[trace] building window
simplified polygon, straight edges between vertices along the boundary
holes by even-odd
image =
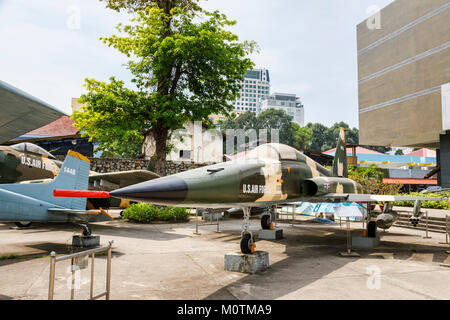
[[[189,150],[180,150],[179,155],[181,159],[190,159],[191,157],[191,151]]]

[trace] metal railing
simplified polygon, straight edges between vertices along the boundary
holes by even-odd
[[[56,262],[64,261],[70,259],[71,261],[72,282],[71,285],[71,300],[74,300],[75,290],[75,260],[78,258],[91,255],[91,266],[90,289],[90,300],[94,300],[105,296],[106,300],[110,300],[110,296],[111,264],[111,257],[112,247],[113,241],[111,240],[107,246],[88,250],[64,256],[56,257],[56,253],[53,251],[51,252],[50,263],[50,273],[49,284],[48,299],[53,301],[54,294],[55,272],[56,266]],[[94,268],[95,254],[98,253],[103,252],[107,250],[107,261],[106,284],[106,290],[103,292],[94,296]]]
[[[209,215],[209,221],[203,222],[204,223],[199,223],[199,217],[200,216],[196,215],[196,226],[195,224],[196,229],[194,233],[196,235],[201,235],[199,232],[199,227],[202,226],[212,226],[216,225],[217,227],[216,233],[220,233],[219,211],[215,213],[208,213]],[[216,214],[216,222],[213,222],[213,214]],[[202,215],[202,219],[204,217],[203,213]]]

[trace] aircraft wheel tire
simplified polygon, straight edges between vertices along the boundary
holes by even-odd
[[[82,226],[82,236],[91,236],[91,232],[90,228],[86,225],[82,225],[81,228]]]
[[[269,215],[263,215],[261,218],[261,225],[262,229],[266,230],[270,230],[271,228],[271,216]]]
[[[241,252],[244,254],[251,254],[253,250],[253,243],[251,235],[247,233],[242,236],[240,243]]]
[[[19,222],[15,222],[15,225],[20,228],[27,228],[31,226],[32,224],[32,222],[28,221],[21,221]]]

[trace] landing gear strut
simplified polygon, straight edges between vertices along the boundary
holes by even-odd
[[[242,226],[243,228],[240,244],[241,252],[244,254],[251,254],[255,252],[255,248],[256,246],[254,241],[253,236],[249,229],[250,225],[250,208],[246,207],[244,208],[243,209],[244,217],[244,221]]]

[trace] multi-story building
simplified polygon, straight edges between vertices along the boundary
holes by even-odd
[[[232,103],[234,107],[234,111],[237,116],[248,111],[257,112],[259,100],[267,97],[270,93],[270,78],[269,71],[263,68],[263,69],[248,70],[246,74],[242,83],[240,94],[240,98],[233,102]]]
[[[299,97],[294,94],[279,93],[275,93],[262,99],[259,104],[257,109],[257,113],[259,113],[269,109],[276,109],[285,111],[286,114],[293,117],[292,121],[296,123],[302,127],[304,126],[304,108],[301,102]]]
[[[433,148],[438,149],[437,156],[440,173],[439,179],[443,187],[450,187],[450,0],[396,0],[383,9],[376,15],[357,25],[359,104],[359,114],[360,144],[383,146]]]

